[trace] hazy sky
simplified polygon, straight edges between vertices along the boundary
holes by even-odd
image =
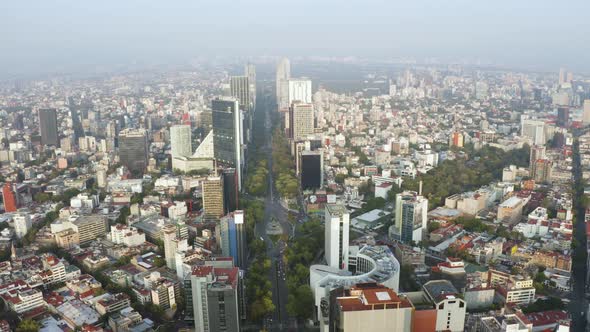
[[[136,60],[163,63],[182,60],[201,55],[321,55],[398,56],[485,59],[509,65],[536,67],[550,69],[564,66],[577,70],[590,70],[590,1],[498,0],[433,0],[429,1],[331,0],[193,0],[189,1],[115,0],[3,0],[0,9],[0,76],[14,74],[85,65],[124,63]]]

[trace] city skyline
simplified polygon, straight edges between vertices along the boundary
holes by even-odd
[[[351,56],[375,58],[439,59],[441,63],[452,63],[466,60],[506,67],[518,67],[547,70],[564,66],[579,72],[589,72],[590,68],[584,57],[590,46],[582,42],[590,24],[583,15],[590,7],[587,2],[575,1],[565,5],[548,1],[493,2],[488,4],[459,1],[442,4],[435,1],[408,2],[372,0],[368,2],[355,1],[344,4],[334,1],[313,2],[309,0],[279,4],[266,0],[243,2],[230,1],[198,2],[180,1],[172,5],[156,2],[119,2],[111,1],[89,4],[63,0],[55,2],[9,2],[0,15],[0,28],[9,32],[0,36],[0,42],[7,51],[0,55],[0,67],[7,77],[0,77],[4,79],[35,73],[74,72],[90,72],[140,64],[146,66],[188,63],[193,58],[203,57],[308,56]]]

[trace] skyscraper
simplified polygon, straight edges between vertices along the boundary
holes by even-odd
[[[395,223],[392,227],[394,228],[393,237],[406,243],[413,241],[417,243],[422,240],[422,234],[425,229],[426,231],[427,223],[428,200],[416,192],[410,191],[405,191],[396,195]]]
[[[551,181],[552,174],[552,170],[553,162],[548,159],[537,159],[533,162],[531,162],[531,178],[537,182],[543,183],[547,183]]]
[[[303,190],[314,189],[318,189],[322,187],[323,181],[323,151],[319,150],[313,151],[305,150],[301,152],[301,186]]]
[[[237,209],[238,205],[238,201],[239,193],[237,181],[237,173],[235,168],[227,168],[223,170],[223,181],[224,201],[225,213],[229,213],[233,212]]]
[[[58,133],[57,114],[56,109],[39,109],[38,113],[39,119],[39,125],[41,137],[41,143],[44,145],[51,145],[58,146],[59,142]]]
[[[212,101],[213,142],[214,157],[217,162],[229,167],[236,167],[238,182],[238,187],[241,191],[243,160],[243,143],[241,113],[239,109],[239,104],[238,100],[234,98],[222,99],[218,99]]]
[[[290,62],[286,57],[280,60],[277,66],[276,75],[276,93],[277,103],[279,110],[284,109],[289,107],[288,96],[289,92],[288,81],[290,78]]]
[[[545,146],[541,145],[533,145],[530,149],[529,167],[531,171],[534,167],[535,162],[540,159],[545,159]]]
[[[242,134],[244,142],[250,142],[251,118],[252,117],[251,110],[251,102],[249,79],[247,76],[231,76],[230,79],[230,86],[231,96],[238,99],[240,108],[242,112],[242,127],[243,129]]]
[[[227,268],[219,268],[205,265],[195,267],[190,276],[190,293],[194,319],[195,331],[199,332],[218,331],[240,331],[239,296],[239,270],[237,267]]]
[[[241,268],[246,268],[246,244],[244,218],[244,213],[241,209],[236,211],[221,218],[218,224],[222,251],[222,255],[228,257],[232,257],[235,265]]]
[[[218,176],[213,177],[209,177],[204,181],[202,181],[202,202],[205,218],[210,219],[216,219],[224,215],[224,201],[223,182],[223,178]]]
[[[327,204],[325,208],[325,256],[328,265],[334,268],[343,269],[347,269],[348,265],[349,247],[349,226],[350,228],[349,214],[344,205],[336,204]]]
[[[16,196],[11,183],[7,182],[8,183],[5,183],[2,189],[4,208],[5,212],[16,212],[18,207],[17,204]]]
[[[557,125],[561,127],[567,127],[569,124],[569,108],[565,107],[559,107],[558,110],[557,121]]]
[[[187,157],[191,156],[192,152],[191,127],[188,125],[175,125],[170,127],[170,131],[171,151],[172,158],[181,157]]]
[[[294,101],[290,108],[290,114],[289,118],[291,122],[289,127],[290,127],[291,138],[295,141],[303,140],[314,133],[314,111],[313,104]]]
[[[250,102],[252,110],[254,110],[256,105],[256,69],[254,64],[247,63],[245,67],[245,76],[247,76],[249,85]]]
[[[311,80],[303,78],[298,79],[288,79],[288,105],[290,105],[294,102],[297,101],[304,103],[312,103],[312,84]]]
[[[240,108],[246,112],[250,110],[250,91],[249,78],[246,76],[230,76],[230,86],[231,96],[237,98],[239,102]]]
[[[559,84],[561,85],[565,83],[567,79],[567,72],[565,68],[560,68],[559,73]]]
[[[583,124],[590,124],[590,99],[586,99],[585,101],[584,99],[583,110]]]
[[[119,159],[122,165],[126,166],[132,173],[137,176],[143,174],[147,166],[148,158],[148,143],[146,133],[144,129],[125,129],[119,133],[119,137],[118,141],[119,145]]]

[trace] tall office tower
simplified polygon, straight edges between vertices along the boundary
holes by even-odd
[[[225,213],[229,213],[234,212],[238,208],[239,200],[239,193],[237,179],[237,173],[235,168],[228,168],[223,170],[223,181],[224,201]]]
[[[250,102],[252,110],[254,110],[256,106],[256,69],[254,64],[247,63],[245,67],[245,76],[247,76],[249,85]]]
[[[250,111],[250,89],[249,80],[247,76],[230,76],[230,86],[231,96],[238,99],[240,108],[245,111]]]
[[[19,239],[23,238],[31,228],[32,224],[30,216],[28,213],[19,213],[15,215],[14,215],[13,219],[15,232],[16,237]]]
[[[545,128],[545,122],[541,120],[537,120],[524,118],[521,118],[521,136],[530,138],[533,142],[533,144],[538,145],[543,145],[546,143]]]
[[[583,124],[590,124],[590,99],[585,99],[583,105]]]
[[[417,243],[422,240],[423,231],[425,231],[427,227],[428,200],[416,192],[410,191],[405,191],[396,195],[395,225],[391,227],[394,227],[393,237],[406,243],[413,241]]]
[[[569,124],[569,108],[565,107],[559,107],[558,110],[557,120],[556,122],[558,126],[563,127],[567,127]]]
[[[224,200],[223,181],[223,177],[216,176],[214,177],[208,177],[206,180],[202,181],[202,204],[205,218],[210,219],[217,219],[224,215]]]
[[[410,303],[405,297],[401,298],[391,289],[376,283],[368,283],[364,284],[357,284],[347,289],[340,289],[334,290],[329,298],[329,326],[328,331],[342,331],[346,332],[351,331],[393,331],[408,332],[412,331],[414,307]]]
[[[5,212],[16,212],[18,207],[17,202],[16,195],[12,185],[10,182],[6,182],[8,183],[5,183],[2,189],[4,208]]]
[[[231,96],[238,99],[239,103],[239,106],[243,113],[242,120],[242,127],[243,129],[242,134],[244,142],[249,142],[251,135],[251,101],[249,80],[247,76],[231,76],[230,79],[230,84]]]
[[[328,265],[334,268],[343,269],[348,269],[349,244],[349,226],[350,228],[349,214],[344,205],[338,204],[327,204],[325,208],[325,256]]]
[[[172,158],[179,157],[188,157],[192,155],[192,150],[191,127],[187,125],[175,125],[170,127],[170,131],[171,151]]]
[[[323,149],[313,151],[307,150],[301,151],[300,155],[301,163],[301,186],[303,190],[318,189],[322,187],[323,183]]]
[[[162,229],[163,238],[164,246],[164,251],[166,263],[167,267],[173,270],[177,270],[176,257],[176,251],[186,251],[188,248],[187,238],[179,234],[179,230],[178,225],[174,224],[166,224]]]
[[[213,146],[214,157],[217,162],[228,167],[233,167],[237,170],[238,187],[241,191],[243,160],[243,150],[242,119],[238,100],[234,98],[218,99],[212,101]]]
[[[298,101],[304,103],[312,103],[312,82],[308,79],[302,78],[300,79],[289,79],[288,84],[288,105],[291,105],[293,102]]]
[[[559,73],[559,84],[561,85],[565,83],[567,79],[567,72],[565,68],[560,68]]]
[[[125,129],[119,133],[118,143],[119,145],[119,159],[121,164],[125,166],[136,176],[142,175],[147,166],[148,158],[148,143],[146,133],[144,129]]]
[[[58,133],[57,114],[56,109],[39,109],[38,113],[39,119],[39,125],[41,137],[41,143],[44,145],[51,145],[58,146],[59,142]]]
[[[538,159],[532,162],[531,174],[531,178],[537,182],[546,183],[551,182],[553,161],[546,159]]]
[[[540,159],[545,159],[545,146],[541,145],[533,145],[530,149],[529,168],[532,170],[533,167],[535,162]]]
[[[289,91],[288,85],[288,81],[290,78],[290,62],[286,57],[280,60],[277,66],[276,75],[276,95],[277,103],[279,110],[288,108],[289,106],[288,97]]]
[[[190,276],[190,285],[191,303],[193,310],[195,329],[196,332],[222,331],[240,331],[239,296],[239,268],[235,267],[229,268],[218,268],[208,265],[195,267]]]
[[[314,134],[314,111],[313,104],[294,101],[290,108],[290,114],[289,118],[291,122],[289,127],[290,129],[290,137],[295,141],[306,139],[310,135]]]
[[[246,267],[246,239],[244,219],[244,213],[241,209],[236,211],[221,218],[217,226],[219,229],[219,237],[223,257],[232,257],[235,265],[243,269]]]

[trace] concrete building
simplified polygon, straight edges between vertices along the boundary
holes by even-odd
[[[547,140],[545,132],[546,130],[546,126],[544,121],[540,120],[527,119],[525,116],[521,121],[521,136],[531,139],[533,144],[538,145],[544,145]]]
[[[195,331],[199,332],[214,331],[240,331],[239,298],[239,270],[237,267],[229,268],[216,268],[212,266],[196,266],[190,276],[190,287],[187,292],[191,297],[191,305],[193,309],[194,324]]]
[[[170,127],[170,132],[171,154],[172,158],[183,157],[188,157],[192,155],[192,150],[191,127],[188,125],[175,125]]]
[[[535,298],[535,290],[532,279],[521,275],[514,275],[496,270],[490,269],[488,272],[488,285],[495,288],[497,296],[503,300],[503,302],[511,304],[520,304],[518,305],[527,304],[533,302]]]
[[[347,287],[359,283],[371,282],[381,284],[395,291],[399,291],[400,266],[399,262],[391,251],[388,246],[374,246],[366,245],[360,248],[356,246],[350,247],[349,260],[350,264],[349,268],[345,270],[324,265],[312,265],[310,268],[310,283],[314,296],[314,301],[316,309],[316,316],[321,321],[322,316],[327,317],[321,313],[321,305],[334,289],[341,287]]]
[[[146,240],[146,236],[143,232],[139,232],[136,227],[131,227],[124,225],[118,224],[111,227],[110,237],[111,235],[111,241],[116,244],[123,244],[126,246],[131,247],[138,246],[144,244]]]
[[[80,239],[79,234],[76,230],[69,228],[71,229],[66,229],[55,233],[55,237],[56,243],[59,248],[70,249],[80,245]]]
[[[422,240],[423,233],[426,229],[427,225],[428,200],[416,192],[409,191],[405,191],[396,195],[395,216],[395,223],[391,226],[393,229],[394,238],[403,242],[408,243],[412,241],[417,242]]]
[[[288,84],[288,105],[292,105],[296,101],[302,102],[307,104],[312,103],[312,82],[308,79],[302,78],[300,79],[289,79]]]
[[[313,104],[309,103],[304,103],[296,101],[290,106],[290,112],[289,116],[290,122],[290,136],[294,141],[298,141],[306,139],[310,135],[314,135],[314,109]]]
[[[290,62],[288,58],[284,58],[280,60],[277,66],[276,73],[276,98],[279,110],[287,108],[290,106],[288,99],[289,95],[289,88],[288,81],[290,78]]]
[[[328,266],[339,269],[347,269],[348,265],[349,245],[349,229],[350,225],[349,214],[345,206],[337,204],[327,204],[325,207],[325,255]]]
[[[531,323],[525,318],[518,314],[507,314],[502,316],[496,317],[491,316],[481,317],[477,323],[477,331],[488,332],[529,332],[533,331],[533,327]]]
[[[547,183],[551,182],[552,173],[553,165],[553,161],[546,159],[538,159],[531,163],[531,167],[532,165],[531,172],[531,178],[536,182],[543,183]]]
[[[376,332],[397,331],[412,331],[413,315],[414,308],[406,298],[397,294],[392,290],[384,286],[371,283],[366,284],[358,284],[348,289],[337,293],[330,304],[329,317],[329,331],[357,332],[368,331]]]
[[[512,196],[500,204],[498,208],[497,220],[502,222],[503,221],[509,223],[514,223],[518,222],[521,218],[523,209],[525,202],[521,199],[515,196]]]
[[[590,99],[586,99],[585,101],[584,99],[583,109],[583,113],[582,122],[585,124],[590,124]]]
[[[449,280],[433,280],[424,284],[422,291],[406,293],[407,298],[411,301],[415,309],[414,316],[414,331],[451,331],[455,332],[464,331],[467,303],[461,298],[459,293]]]
[[[303,190],[315,189],[319,189],[323,187],[324,173],[323,152],[322,148],[321,149],[312,151],[308,150],[304,150],[299,153],[299,163],[301,172],[300,175],[301,182],[301,186]]]
[[[16,237],[19,239],[23,238],[31,228],[32,224],[31,218],[29,214],[27,213],[18,213],[13,216],[13,220],[15,232]]]
[[[209,177],[206,180],[202,181],[202,198],[204,215],[206,219],[215,219],[219,218],[224,215],[225,211],[224,204],[224,192],[223,177],[219,176]]]
[[[238,100],[234,98],[229,98],[219,99],[212,100],[213,143],[214,159],[220,164],[229,167],[235,168],[237,172],[238,184],[240,191],[242,182],[242,172],[244,164],[244,144],[242,115],[239,106]]]
[[[121,164],[127,167],[132,174],[138,175],[144,172],[148,163],[148,144],[147,135],[144,129],[125,129],[119,133],[118,145],[119,149],[118,153]]]
[[[108,221],[106,217],[98,215],[84,215],[77,218],[74,223],[77,227],[80,239],[80,243],[84,244],[91,241],[96,239],[96,238],[105,236],[108,231]]]
[[[37,308],[46,306],[46,302],[44,301],[42,292],[40,290],[29,288],[28,286],[21,289],[17,289],[10,291],[3,292],[1,295],[4,301],[10,309],[18,314],[21,314],[32,310]]]
[[[41,143],[44,145],[48,145],[59,146],[58,124],[57,119],[57,113],[56,109],[52,108],[53,109],[39,109],[38,113],[39,121],[39,128],[41,136]]]
[[[234,265],[241,268],[245,268],[247,263],[246,248],[246,237],[244,219],[244,212],[241,210],[237,210],[225,216],[220,219],[217,227],[219,227],[219,243],[222,249],[222,255],[225,257],[232,257],[234,261]]]
[[[166,264],[169,269],[176,270],[177,266],[175,258],[176,258],[176,251],[188,250],[188,244],[186,238],[179,238],[177,231],[177,227],[173,224],[166,224],[162,229],[163,239],[164,245],[164,249]]]

